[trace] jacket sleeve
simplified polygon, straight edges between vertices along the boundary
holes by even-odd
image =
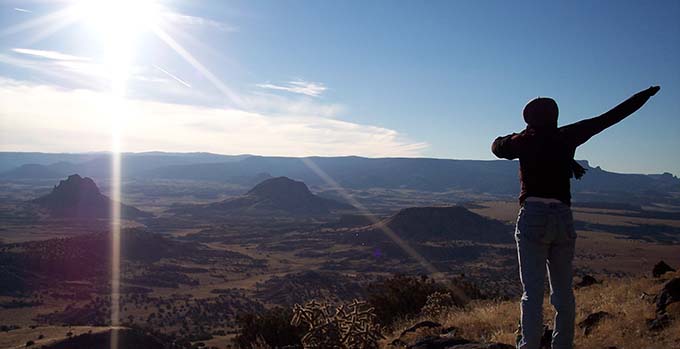
[[[493,154],[500,158],[511,160],[518,158],[520,150],[519,143],[517,137],[518,133],[513,133],[506,136],[497,137],[492,144],[492,150]]]
[[[597,134],[609,127],[619,122],[642,107],[650,97],[650,96],[645,90],[634,95],[605,113],[599,116],[584,120],[565,126],[561,128],[562,132],[573,146],[576,147],[584,143]]]

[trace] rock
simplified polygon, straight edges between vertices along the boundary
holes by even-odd
[[[415,349],[514,349],[515,347],[511,345],[500,343],[477,343],[461,338],[428,337],[409,347]]]
[[[661,292],[657,298],[657,313],[661,314],[665,312],[667,306],[672,303],[680,301],[680,278],[676,277],[665,283]]]
[[[406,346],[408,344],[404,342],[400,339],[398,338],[396,339],[395,339],[391,342],[390,343],[391,346],[402,347]]]
[[[443,326],[439,323],[431,321],[423,321],[416,324],[401,332],[400,337],[402,337],[406,334],[412,332],[414,332],[421,328],[434,328]]]
[[[589,335],[592,331],[592,329],[604,319],[613,317],[610,313],[603,311],[598,311],[600,312],[593,313],[589,315],[582,321],[578,323],[578,327],[582,329],[585,336]]]
[[[455,336],[458,330],[458,328],[451,326],[452,327],[443,328],[440,333],[442,334],[440,335],[451,337]]]
[[[576,288],[581,288],[591,286],[591,285],[599,283],[599,281],[592,276],[587,274],[582,277],[582,278],[580,282],[575,285]]]
[[[448,349],[514,349],[515,347],[511,345],[500,343],[489,343],[485,344],[475,343],[470,343],[468,344],[457,345],[447,348]]]
[[[668,326],[671,322],[672,319],[671,319],[669,315],[664,313],[665,314],[657,314],[656,318],[651,320],[647,320],[647,326],[650,331],[659,331],[663,329]]]
[[[436,336],[429,336],[419,340],[414,344],[408,347],[410,349],[449,349],[457,345],[472,343],[471,341],[461,338],[442,337]]]
[[[655,278],[659,277],[667,272],[672,272],[676,271],[675,269],[671,267],[662,260],[663,261],[660,261],[653,267],[652,274]]]

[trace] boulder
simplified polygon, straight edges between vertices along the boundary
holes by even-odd
[[[422,321],[418,323],[401,332],[400,337],[402,337],[406,334],[412,332],[414,332],[421,328],[434,328],[443,326],[439,323],[431,321]]]
[[[589,315],[582,321],[578,323],[579,328],[583,329],[583,334],[586,336],[590,334],[595,326],[605,319],[613,317],[610,313],[603,311],[599,311]]]
[[[599,283],[599,281],[592,276],[587,274],[582,277],[580,282],[579,282],[574,286],[577,288],[582,288],[590,286]]]
[[[672,303],[680,301],[680,277],[676,277],[668,281],[664,285],[660,294],[658,294],[656,308],[657,306],[657,313],[665,313],[666,307]]]
[[[457,345],[471,343],[471,341],[461,338],[444,337],[434,336],[428,336],[418,340],[415,344],[409,346],[408,349],[449,349]]]
[[[647,320],[647,326],[650,331],[659,331],[664,329],[665,328],[670,324],[672,320],[669,315],[664,313],[665,314],[657,314],[657,315],[655,319]]]
[[[488,343],[484,344],[478,343],[468,343],[470,344],[465,344],[457,345],[447,348],[448,349],[514,349],[515,347],[511,345],[500,343]]]
[[[672,272],[676,271],[675,269],[671,267],[662,260],[663,261],[660,261],[653,267],[652,274],[655,278],[659,277],[667,272]]]

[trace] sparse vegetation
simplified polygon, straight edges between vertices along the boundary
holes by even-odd
[[[603,283],[576,290],[577,308],[577,323],[585,319],[591,314],[602,311],[612,315],[601,320],[587,335],[577,329],[575,344],[577,348],[605,348],[609,347],[628,348],[674,348],[680,346],[680,312],[670,325],[659,331],[655,332],[648,329],[647,321],[655,317],[655,305],[652,298],[643,295],[657,294],[661,288],[662,283],[646,278],[626,278],[622,279],[607,279]],[[423,315],[395,326],[393,332],[382,342],[384,346],[397,339],[406,342],[430,333],[438,333],[443,328],[456,328],[456,335],[481,341],[498,342],[514,345],[516,338],[516,332],[519,316],[518,300],[504,301],[483,300],[473,302],[464,307],[452,307],[438,316]],[[441,324],[441,328],[429,329],[400,336],[403,330],[422,320],[433,320]],[[547,298],[544,303],[544,321],[551,326],[553,312]],[[680,274],[667,273],[664,280]]]

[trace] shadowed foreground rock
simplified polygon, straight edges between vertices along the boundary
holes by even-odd
[[[677,320],[677,314],[669,314],[667,310],[671,304],[680,302],[680,278],[677,277],[670,280],[664,284],[662,291],[657,297],[656,310],[656,318],[647,321],[647,326],[649,330],[655,331],[659,331],[667,327],[672,321]]]
[[[680,301],[680,278],[677,277],[670,280],[664,285],[662,290],[658,297],[657,302],[657,313],[661,313],[665,312],[667,306],[672,303]]]
[[[600,311],[591,314],[587,316],[584,320],[578,323],[578,327],[582,329],[585,336],[589,335],[592,331],[594,327],[598,325],[602,320],[613,317],[610,313],[604,311]]]
[[[501,343],[479,343],[460,337],[456,335],[457,330],[455,327],[443,328],[437,331],[442,334],[431,334],[417,337],[410,340],[402,340],[404,336],[421,330],[432,330],[443,326],[437,322],[429,321],[422,321],[402,332],[399,338],[391,342],[392,347],[415,349],[513,349],[514,347],[510,345]]]
[[[587,274],[582,277],[580,282],[575,285],[575,288],[582,288],[590,286],[599,283],[599,281],[592,276]]]
[[[672,272],[676,271],[675,269],[671,267],[662,260],[657,263],[653,268],[652,273],[653,277],[659,277],[667,272]]]
[[[514,346],[501,343],[477,343],[471,342],[465,339],[459,338],[428,337],[407,348],[411,349],[514,349]]]

